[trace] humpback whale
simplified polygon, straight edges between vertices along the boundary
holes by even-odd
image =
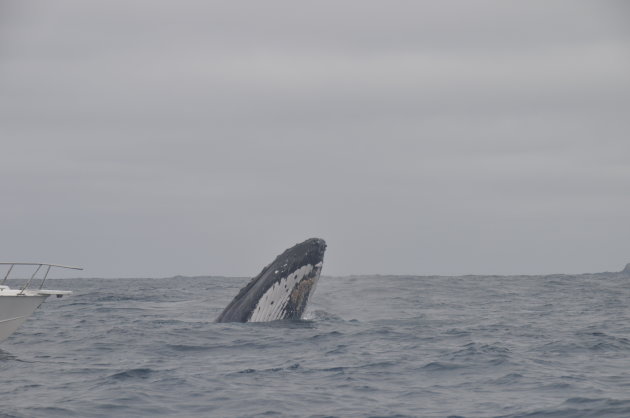
[[[326,244],[324,240],[316,238],[311,238],[288,249],[278,256],[272,263],[267,266],[244,287],[240,291],[217,318],[215,322],[262,322],[285,319],[301,319],[310,296],[314,290],[321,272]]]

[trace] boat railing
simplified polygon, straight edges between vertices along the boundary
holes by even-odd
[[[28,280],[26,284],[23,286],[18,294],[22,295],[24,291],[29,288],[30,284],[36,277],[39,272],[44,268],[45,272],[41,280],[40,284],[39,289],[42,289],[50,271],[52,267],[59,268],[77,270],[83,270],[83,268],[79,267],[60,265],[56,264],[42,263],[34,263],[12,262],[0,262],[0,265],[10,266],[7,271],[1,284],[4,285],[8,279],[12,271],[15,266],[32,266],[36,268],[34,272]]]

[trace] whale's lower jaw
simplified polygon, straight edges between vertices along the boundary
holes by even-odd
[[[287,250],[266,267],[243,288],[215,321],[220,322],[262,322],[287,319],[301,319],[309,299],[314,291],[321,272],[326,245],[323,240],[312,238]]]
[[[281,279],[273,284],[258,302],[256,306],[253,310],[247,322],[264,322],[285,319],[301,319],[309,298],[316,286],[322,267],[321,261],[317,266],[308,265],[304,266],[286,277]]]

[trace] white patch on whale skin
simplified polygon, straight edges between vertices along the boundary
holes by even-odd
[[[293,289],[306,277],[310,276],[314,269],[321,270],[322,263],[319,263],[315,266],[310,264],[303,266],[286,277],[281,279],[272,285],[263,295],[258,302],[248,322],[264,322],[282,319],[284,315],[285,308],[288,302]]]

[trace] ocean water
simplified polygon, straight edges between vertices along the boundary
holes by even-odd
[[[216,324],[214,319],[248,279],[213,277],[157,279],[84,279],[50,280],[48,287],[74,290],[74,296],[47,300],[12,337],[0,344],[0,417],[103,417],[168,416],[191,417],[307,416],[472,417],[630,417],[630,276],[611,274],[600,275],[419,277],[385,276],[322,277],[303,321],[282,321],[260,324]]]

